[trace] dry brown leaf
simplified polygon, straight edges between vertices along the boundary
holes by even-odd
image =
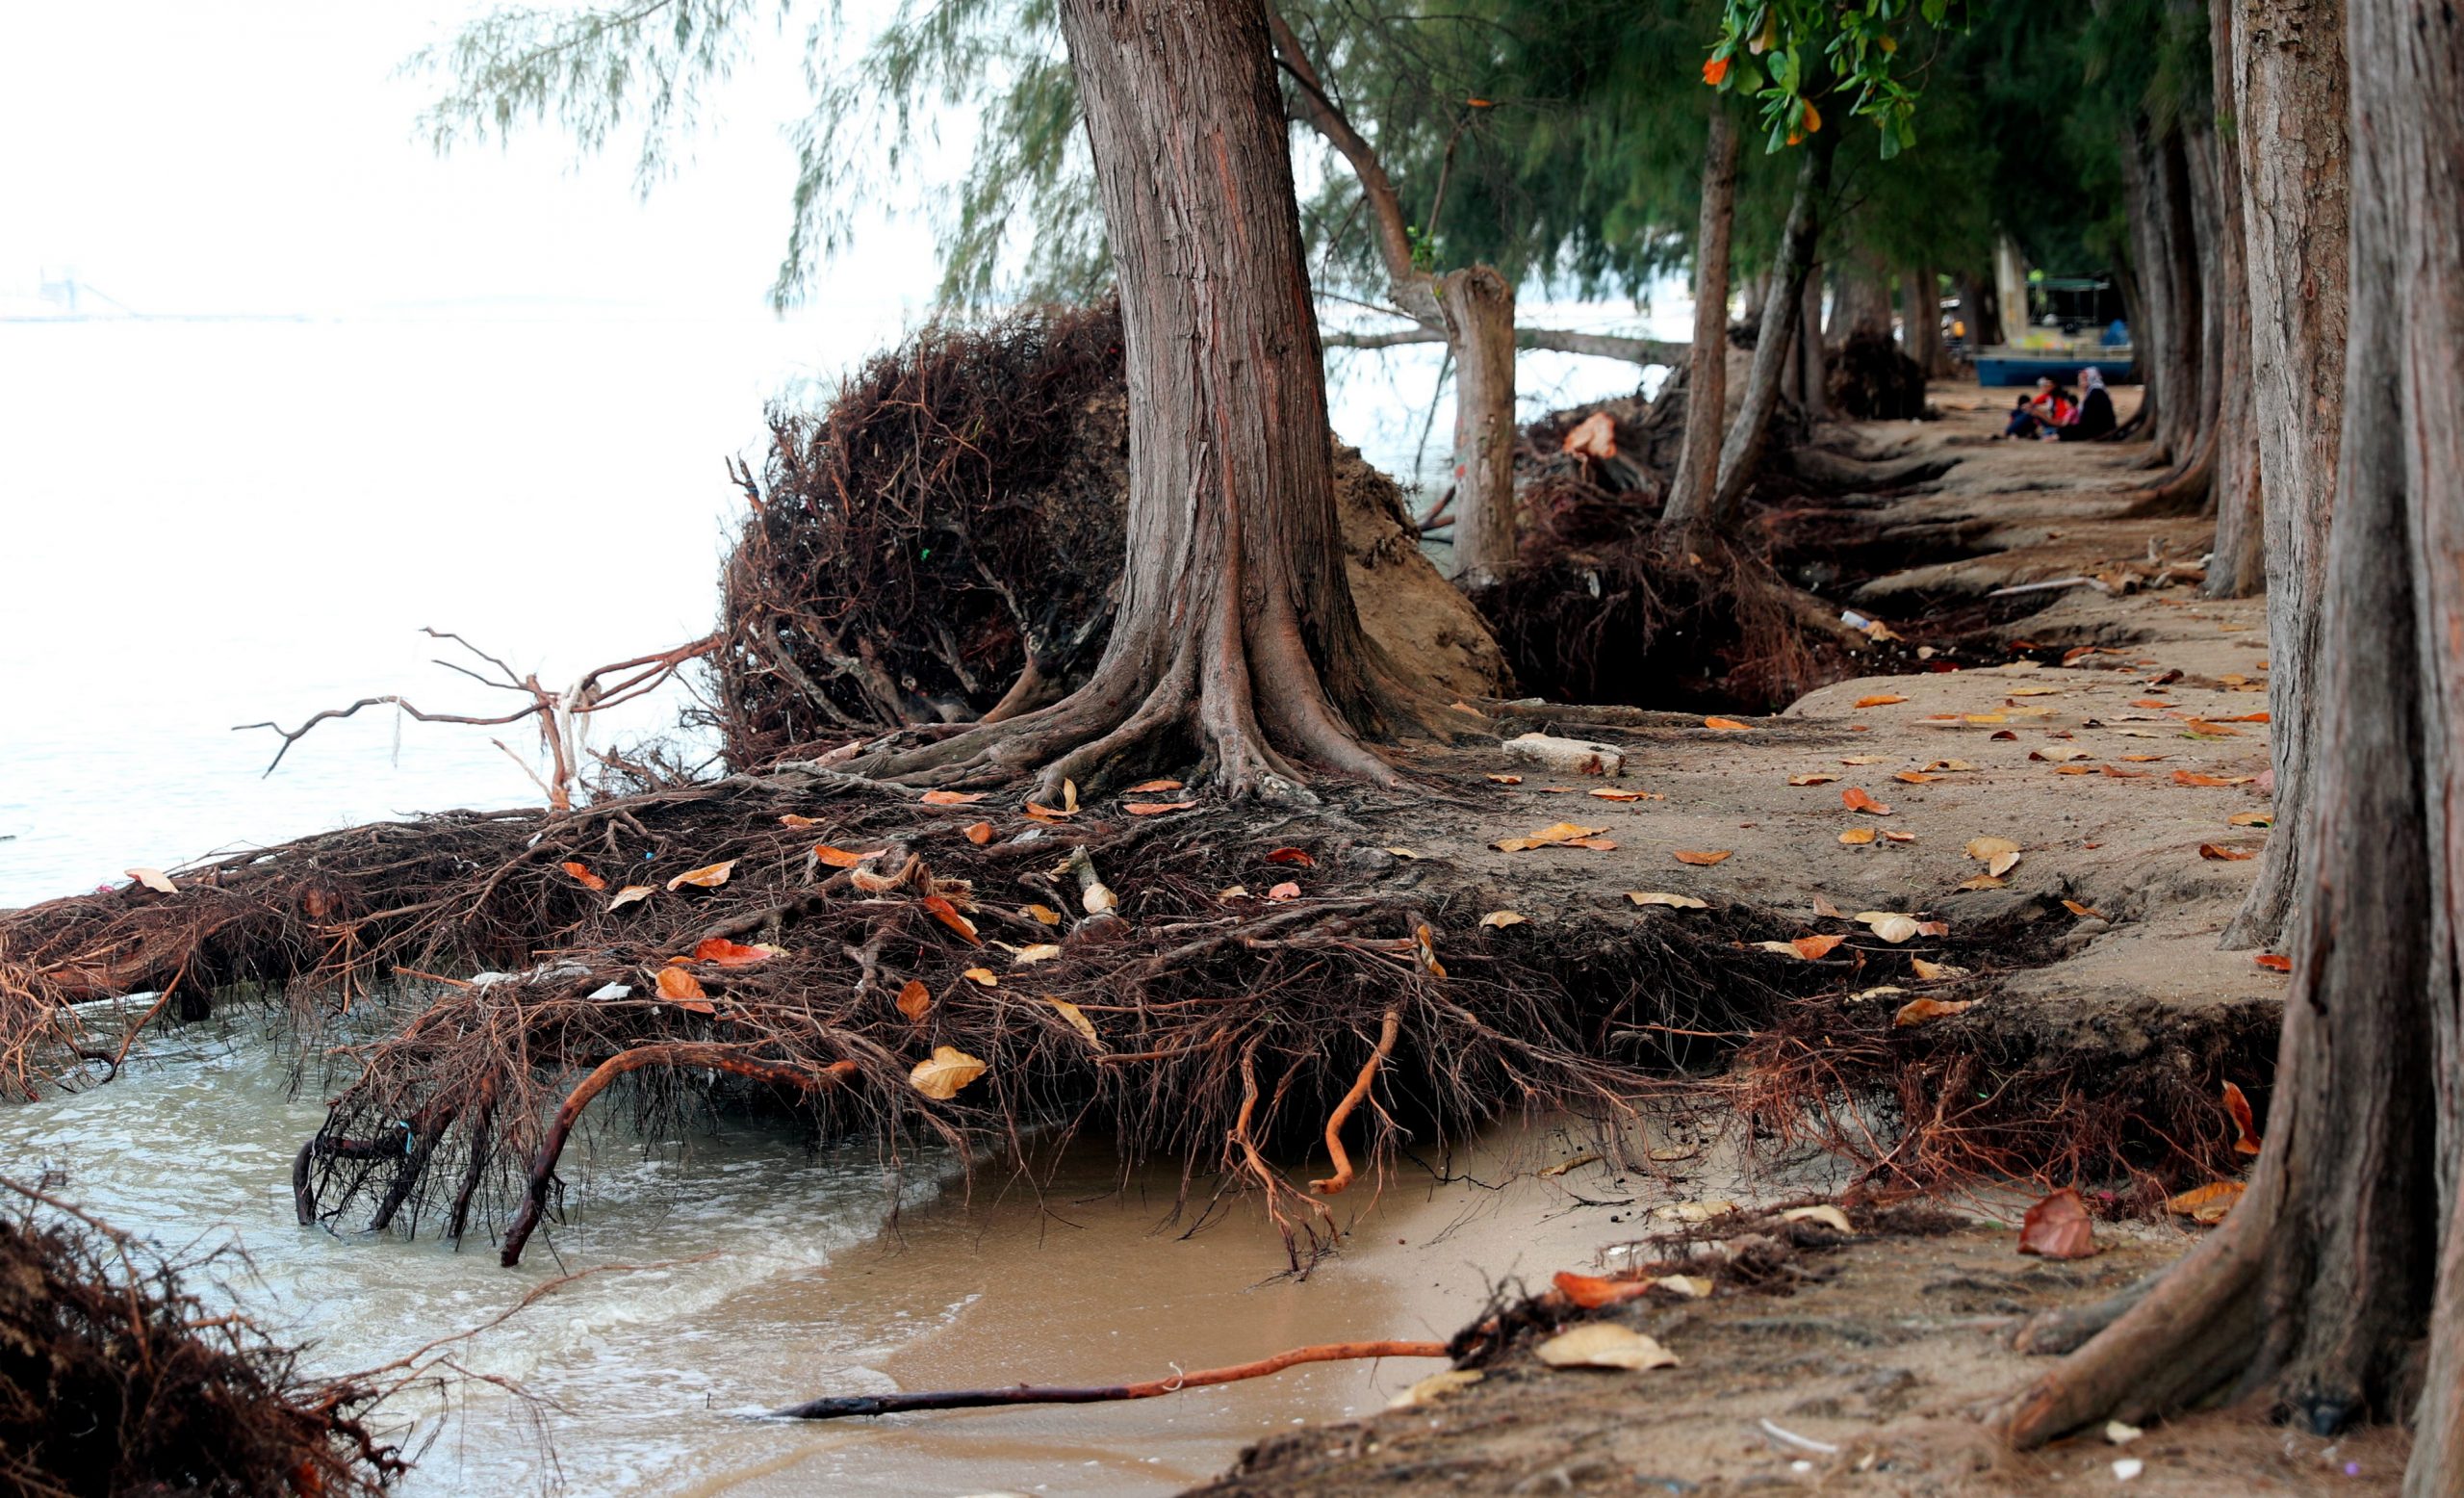
[[[1885,832],[1883,836],[1886,841],[1897,843],[1910,843],[1917,840],[1914,833],[1894,830]]]
[[[1861,754],[1842,758],[1839,762],[1844,765],[1857,766],[1869,765],[1883,762],[1888,757],[1877,754]]]
[[[2243,1181],[2216,1181],[2167,1199],[2166,1205],[2170,1212],[2190,1217],[2200,1223],[2212,1226],[2222,1221],[2242,1198],[2246,1188]]]
[[[946,897],[938,894],[925,895],[920,902],[930,915],[973,945],[980,945],[981,942],[974,924]]]
[[[1839,834],[1837,840],[1843,844],[1854,845],[1870,844],[1877,839],[1877,833],[1872,828],[1853,828]]]
[[[1526,923],[1527,918],[1510,909],[1489,912],[1481,917],[1477,924],[1484,928],[1500,928]]]
[[[1587,792],[1592,797],[1612,802],[1627,803],[1639,801],[1646,794],[1640,791],[1605,788],[1595,788]]]
[[[1975,1000],[1944,1000],[1921,996],[1902,1006],[1894,1016],[1893,1023],[1895,1027],[1907,1027],[1964,1012],[1975,1004]]]
[[[1896,914],[1888,914],[1867,923],[1869,928],[1878,939],[1893,944],[1903,943],[1919,934],[1919,923],[1912,917]]]
[[[1525,781],[1521,774],[1506,774],[1493,773],[1484,776],[1489,782],[1503,786],[1519,786]]]
[[[821,819],[798,814],[784,814],[780,818],[781,824],[792,828],[806,828],[821,825]]]
[[[886,850],[878,849],[860,851],[845,850],[824,843],[815,846],[812,852],[818,862],[831,866],[844,868],[852,867],[879,855]]]
[[[2066,746],[2048,749],[2031,751],[2028,757],[2031,761],[2061,763],[2078,761],[2089,757],[2089,750]]]
[[[626,886],[610,900],[606,908],[610,912],[647,899],[654,891],[652,887],[644,885]]]
[[[686,885],[702,888],[717,888],[727,882],[737,860],[732,859],[703,866],[679,874],[667,882],[666,889],[672,892]]]
[[[1931,783],[1938,778],[1934,775],[1916,771],[1898,771],[1891,777],[1896,781],[1907,784],[1918,785]]]
[[[565,872],[584,888],[595,892],[605,891],[606,881],[589,870],[585,865],[578,861],[568,861],[560,865]],[[130,869],[129,874],[140,879],[149,887],[159,889],[167,892],[175,892],[174,887],[156,869]]]
[[[2172,775],[2173,783],[2188,787],[2212,788],[2223,788],[2250,784],[2254,776],[2222,777],[2177,769]]]
[[[987,798],[988,792],[968,792],[936,789],[925,792],[919,799],[921,804],[937,806],[948,805],[972,805]]]
[[[1796,1207],[1780,1213],[1783,1222],[1811,1221],[1820,1223],[1843,1234],[1854,1235],[1856,1230],[1844,1212],[1836,1205],[1825,1203]]]
[[[955,1047],[945,1045],[936,1046],[932,1057],[916,1064],[911,1072],[911,1085],[924,1096],[939,1100],[950,1100],[962,1089],[983,1075],[987,1069],[985,1062]]]
[[[2124,762],[2140,763],[2156,762],[2169,759],[2170,755],[2151,754],[2130,754],[2118,757]]]
[[[1860,709],[1903,703],[1909,700],[1904,694],[1878,694],[1856,699],[1854,706]]]
[[[1058,824],[1075,815],[1076,808],[1052,808],[1029,800],[1024,807],[1025,814],[1032,819],[1050,824]]]
[[[1485,1374],[1477,1369],[1446,1369],[1422,1379],[1392,1398],[1385,1407],[1389,1410],[1406,1409],[1424,1407],[1451,1393],[1485,1381]]]
[[[1951,965],[1933,962],[1922,958],[1911,958],[1912,969],[1919,978],[1931,981],[1953,979],[1967,976],[1970,969]]]
[[[1182,788],[1183,783],[1175,779],[1163,778],[1147,780],[1126,788],[1123,793],[1128,795],[1167,792]]]
[[[995,830],[989,822],[980,821],[965,828],[964,835],[970,842],[980,846],[988,843],[995,835]]]
[[[1047,995],[1044,1000],[1065,1021],[1085,1039],[1090,1046],[1099,1051],[1106,1048],[1093,1023],[1077,1006],[1067,1001]]]
[[[1675,850],[1673,855],[1679,862],[1695,866],[1707,866],[1715,865],[1732,856],[1733,850]]]
[[[1046,926],[1058,926],[1063,918],[1060,913],[1040,904],[1031,904],[1023,908],[1023,914]]]
[[[998,977],[988,969],[980,967],[965,969],[962,974],[963,978],[987,989],[996,988],[998,984]]]
[[[1306,851],[1293,847],[1279,847],[1267,853],[1264,857],[1266,862],[1302,866],[1314,866],[1316,860]],[[1589,829],[1586,831],[1597,831],[1600,829]]]
[[[2213,861],[2245,861],[2256,858],[2258,854],[2253,850],[2232,849],[2210,843],[2200,843],[2198,849],[2201,859]]]
[[[1714,731],[1731,732],[1741,732],[1750,731],[1751,725],[1725,717],[1711,716],[1704,719],[1704,726]]]
[[[1822,894],[1816,892],[1811,898],[1811,907],[1814,915],[1819,917],[1844,918],[1839,908]]]
[[[660,969],[656,974],[655,989],[660,997],[691,1012],[706,1015],[715,1014],[715,1005],[709,1002],[700,982],[688,971],[680,967],[670,966]]]
[[[2006,886],[2006,880],[1989,873],[1981,873],[1960,883],[1955,889],[1971,891],[2002,888]]]
[[[2256,1131],[2251,1106],[2238,1085],[2228,1080],[2222,1084],[2222,1098],[2225,1108],[2237,1130],[2236,1152],[2253,1155],[2261,1153],[2262,1142]]]
[[[724,938],[706,938],[696,944],[690,960],[697,963],[709,963],[722,967],[748,967],[781,954],[781,948],[767,943],[742,944]]]
[[[1818,960],[1844,943],[1845,936],[1834,934],[1804,936],[1786,944],[1800,956],[1808,961]]]
[[[1614,420],[1607,411],[1595,411],[1569,430],[1562,439],[1562,451],[1568,454],[1604,460],[1617,456]]]
[[[1656,906],[1680,909],[1707,909],[1707,902],[1692,896],[1663,891],[1629,891],[1626,896],[1637,906]]]
[[[2228,819],[2228,825],[2236,827],[2248,827],[2272,828],[2272,813],[2251,812],[2232,814]]]
[[[1057,943],[1038,943],[1021,947],[1013,952],[1012,963],[1013,967],[1022,967],[1058,958],[1063,955],[1063,947]]]
[[[1541,1361],[1553,1367],[1579,1367],[1640,1371],[1679,1365],[1679,1359],[1654,1338],[1613,1322],[1584,1322],[1539,1344],[1534,1352]]]
[[[1851,810],[1880,816],[1892,814],[1892,809],[1877,801],[1861,788],[1850,788],[1842,791],[1841,798],[1844,806]]]
[[[1174,802],[1137,802],[1127,803],[1124,809],[1128,814],[1142,816],[1160,814],[1193,808],[1199,804],[1194,801],[1178,801]]]
[[[2061,688],[2045,686],[2026,686],[2013,689],[2008,695],[2015,697],[2058,695]]]
[[[1301,892],[1300,888],[1296,882],[1282,882],[1270,888],[1266,897],[1269,901],[1277,903],[1286,902],[1297,898]]]
[[[897,1009],[911,1020],[919,1020],[931,1010],[933,999],[930,988],[919,979],[910,978],[903,987],[895,1001]]]
[[[2042,1199],[2024,1214],[2017,1244],[2019,1253],[2061,1259],[2077,1259],[2095,1253],[2092,1221],[2076,1190],[2066,1187]]]
[[[1823,772],[1810,772],[1787,777],[1786,784],[1792,787],[1807,787],[1819,786],[1835,782],[1840,777]]]
[[[1924,767],[1928,772],[1944,773],[1974,771],[1977,767],[1968,762],[1957,759],[1934,761]]]
[[[1611,1278],[1587,1276],[1567,1272],[1558,1272],[1553,1278],[1553,1285],[1566,1300],[1578,1308],[1595,1309],[1646,1295],[1655,1284],[1650,1278]]]
[[[2102,913],[2090,906],[2077,901],[2066,898],[2062,902],[2075,917],[2102,918]]]

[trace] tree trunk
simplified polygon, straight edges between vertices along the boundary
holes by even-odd
[[[2205,327],[2198,271],[2198,246],[2191,152],[2180,128],[2168,128],[2155,140],[2150,153],[2154,264],[2150,273],[2162,283],[2162,297],[2155,309],[2162,340],[2156,350],[2162,376],[2162,400],[2156,436],[2158,448],[2178,465],[2194,461],[2202,422],[2199,358]]]
[[[1828,193],[1837,132],[1822,131],[1806,142],[1792,199],[1763,307],[1757,348],[1741,407],[1723,444],[1717,487],[1709,520],[1718,529],[1732,529],[1758,464],[1779,397],[1781,370],[1792,351],[1791,324],[1801,320],[1804,292],[1810,276],[1824,198]]]
[[[1904,273],[1902,292],[1902,343],[1904,351],[1918,364],[1929,380],[1946,378],[1952,374],[1941,327],[1938,275],[1930,267],[1917,267]]]
[[[2464,16],[2423,0],[2350,0],[2351,105],[2350,335],[2317,695],[2319,777],[2307,827],[2314,888],[2300,909],[2268,1139],[2245,1197],[2223,1225],[2095,1337],[2011,1406],[2008,1433],[2027,1445],[2107,1415],[2132,1420],[2212,1395],[2273,1391],[2289,1413],[2323,1433],[2358,1418],[2414,1418],[2415,1440],[2404,1491],[2413,1498],[2464,1495],[2464,1196],[2456,1187],[2464,1142],[2464,987],[2451,943],[2464,928],[2464,792],[2455,757],[2464,730],[2464,510],[2453,477],[2464,468]]]
[[[2246,264],[2253,308],[2253,419],[2260,445],[2271,654],[2270,707],[2277,816],[2250,894],[2223,937],[2226,949],[2274,945],[2281,940],[2295,900],[2306,885],[2302,853],[2317,754],[2311,694],[2321,647],[2321,598],[2342,422],[2348,284],[2348,99],[2343,0],[2241,0],[2236,16],[2235,87],[2245,188]]]
[[[1438,295],[1455,368],[1454,486],[1454,576],[1465,585],[1494,582],[1513,567],[1517,552],[1513,459],[1517,437],[1515,289],[1496,270],[1481,266],[1448,272],[1438,280]]]
[[[1888,337],[1891,320],[1889,293],[1879,271],[1861,255],[1840,260],[1836,280],[1837,289],[1824,341],[1831,348],[1839,348],[1854,334],[1861,332]]]
[[[1116,626],[1091,680],[1065,700],[918,749],[877,753],[849,767],[911,783],[991,784],[1039,770],[1041,794],[1196,758],[1196,776],[1232,795],[1301,795],[1299,762],[1389,784],[1395,775],[1359,736],[1436,720],[1436,701],[1402,684],[1362,629],[1346,581],[1331,478],[1321,346],[1302,252],[1287,134],[1263,0],[1191,6],[1168,0],[1064,0],[1061,17],[1075,74],[1121,299],[1130,415],[1127,548]]]
[[[2162,437],[2166,423],[2164,343],[2168,320],[2165,298],[2168,284],[2158,234],[2150,142],[2143,124],[2136,124],[2121,137],[2121,175],[2132,271],[2128,294],[2134,356],[2142,381],[2142,401],[2130,424],[2151,441],[2150,462],[2165,455]]]
[[[1727,354],[1727,309],[1738,150],[1736,129],[1724,109],[1713,108],[1709,119],[1702,176],[1702,196],[1695,257],[1695,314],[1685,390],[1685,415],[1680,453],[1660,523],[1664,529],[1684,529],[1700,524],[1708,513],[1716,488],[1720,446],[1726,424]]]
[[[2211,50],[2219,115],[2225,117],[2225,127],[2212,132],[2215,170],[2218,278],[2208,298],[2212,322],[2217,323],[2217,453],[2214,483],[2217,528],[2203,591],[2210,598],[2238,598],[2255,595],[2264,584],[2264,518],[2250,372],[2253,315],[2246,271],[2241,144],[2231,116],[2230,79],[2234,54],[2232,2],[2220,0],[2209,9]]]

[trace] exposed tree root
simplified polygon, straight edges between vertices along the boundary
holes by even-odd
[[[1324,1133],[1326,1148],[1335,1167],[1332,1175],[1310,1181],[1310,1190],[1323,1196],[1337,1195],[1347,1189],[1354,1175],[1353,1166],[1342,1143],[1341,1130],[1351,1113],[1369,1093],[1380,1068],[1392,1052],[1399,1031],[1400,1014],[1391,1009],[1383,1015],[1378,1041],[1352,1086],[1329,1116]]]
[[[774,1411],[777,1418],[822,1420],[916,1411],[1040,1404],[1084,1404],[1141,1400],[1269,1376],[1309,1363],[1398,1357],[1450,1358],[1449,1343],[1428,1341],[1370,1341],[1311,1345],[1228,1367],[1175,1373],[1168,1378],[1116,1385],[1070,1387],[1022,1385],[993,1390],[913,1392],[820,1398]]]

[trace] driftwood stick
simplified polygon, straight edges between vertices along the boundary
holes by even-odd
[[[1451,1358],[1446,1342],[1390,1340],[1322,1344],[1296,1348],[1249,1362],[1132,1383],[1076,1387],[1020,1385],[1002,1389],[937,1391],[824,1397],[774,1411],[774,1417],[817,1420],[927,1410],[1041,1404],[1086,1404],[1154,1398],[1193,1389],[1273,1375],[1302,1363],[1393,1357]]]
[[[522,1206],[500,1250],[501,1266],[514,1268],[545,1207],[550,1181],[575,1123],[592,1100],[620,1075],[650,1066],[695,1067],[724,1071],[758,1080],[810,1090],[842,1082],[858,1071],[854,1062],[841,1060],[815,1072],[794,1064],[747,1058],[734,1050],[705,1043],[673,1043],[639,1046],[603,1061],[571,1093],[557,1111],[534,1160]]]

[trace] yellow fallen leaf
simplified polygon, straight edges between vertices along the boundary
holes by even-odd
[[[2058,695],[2061,688],[2045,686],[2026,686],[2013,689],[2008,695],[2015,697]]]
[[[1988,865],[1988,872],[1998,879],[2004,876],[2021,860],[2021,854],[2016,851],[1997,853]]]
[[[1058,926],[1063,918],[1060,913],[1040,904],[1031,904],[1023,907],[1023,914],[1046,926]]]
[[[1715,865],[1732,856],[1733,850],[1674,850],[1674,856],[1679,862],[1697,866],[1707,866]]]
[[[2184,1192],[2168,1200],[2165,1206],[2170,1211],[2209,1225],[2221,1222],[2246,1192],[2246,1183],[2238,1181],[2218,1181]]]
[[[995,988],[998,984],[998,977],[988,969],[979,967],[964,969],[962,976],[987,989]]]
[[[1658,906],[1681,909],[1707,909],[1707,902],[1692,896],[1663,891],[1629,891],[1626,896],[1637,906]]]
[[[178,888],[167,876],[159,869],[141,866],[125,869],[126,876],[146,888],[167,894],[179,892]]]
[[[653,887],[642,885],[625,886],[609,902],[606,909],[611,912],[626,906],[645,900],[654,892]]]
[[[1917,785],[1932,783],[1938,778],[1935,775],[1916,771],[1900,771],[1894,773],[1892,778],[1896,781],[1907,784]]]
[[[1488,913],[1481,917],[1478,924],[1485,928],[1500,928],[1526,923],[1527,918],[1510,910],[1501,910]]]
[[[1903,703],[1909,700],[1904,694],[1878,694],[1856,699],[1854,706],[1860,709]]]
[[[1920,958],[1911,958],[1911,967],[1919,978],[1930,980],[1946,980],[1968,975],[1968,969],[1956,966],[1933,962]]]
[[[1894,1017],[1893,1023],[1895,1027],[1905,1027],[1922,1023],[1935,1019],[1961,1013],[1974,1005],[1975,1000],[1941,1000],[1921,996],[1901,1007]]]
[[[1077,1006],[1067,1001],[1046,995],[1045,1002],[1093,1047],[1098,1050],[1106,1048],[1091,1021]]]
[[[1518,786],[1524,783],[1524,777],[1519,774],[1493,773],[1484,776],[1489,782],[1503,786]]]
[[[1585,1322],[1538,1345],[1534,1354],[1552,1367],[1578,1367],[1639,1371],[1679,1365],[1679,1359],[1654,1338],[1611,1321]]]
[[[2272,813],[2249,812],[2232,814],[2228,819],[2228,825],[2236,827],[2260,827],[2264,828],[2272,826]]]
[[[687,885],[703,888],[715,888],[728,882],[737,859],[731,859],[722,862],[706,865],[680,873],[668,881],[666,888],[670,892]]]
[[[1839,834],[1837,840],[1843,844],[1852,845],[1863,845],[1873,843],[1878,836],[1872,828],[1852,828]]]
[[[1998,856],[2021,851],[2020,844],[2006,838],[1987,836],[1973,839],[1964,846],[1967,857],[1982,862],[1989,862]]]
[[[937,1046],[929,1059],[917,1063],[911,1071],[911,1085],[924,1096],[939,1100],[950,1100],[961,1090],[984,1074],[988,1068],[985,1062],[955,1047],[945,1045]]]
[[[1709,1280],[1697,1277],[1673,1275],[1656,1277],[1652,1280],[1653,1288],[1665,1290],[1686,1298],[1702,1299],[1710,1296],[1714,1287]]]
[[[1039,943],[1019,948],[1013,957],[1013,967],[1025,966],[1061,957],[1064,948],[1055,943]]]

